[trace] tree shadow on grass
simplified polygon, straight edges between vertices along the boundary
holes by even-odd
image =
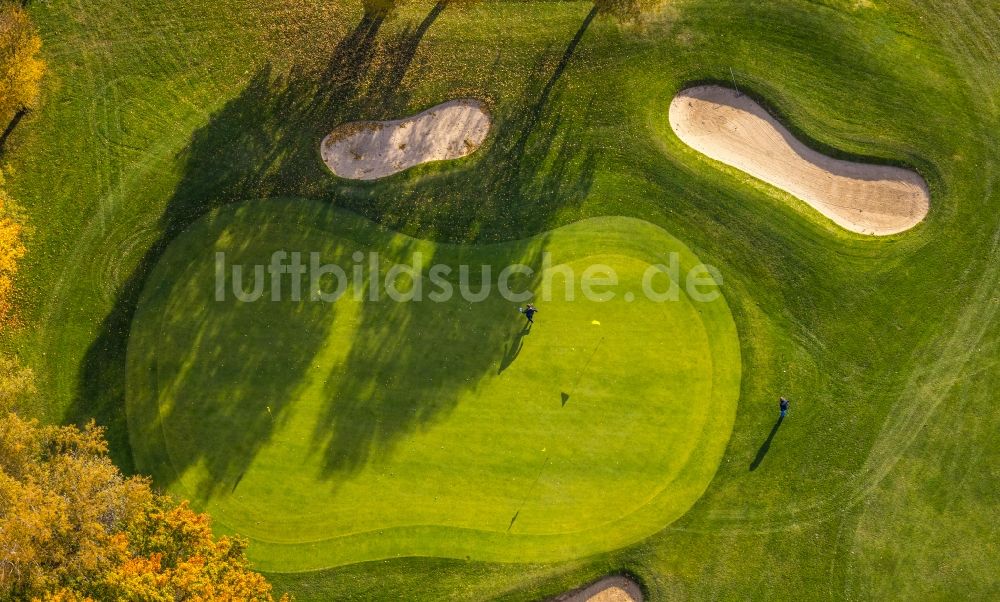
[[[368,102],[368,110],[376,109],[380,113],[371,117],[375,119],[389,119],[398,118],[405,107],[407,99],[402,86],[405,76],[409,71],[420,44],[427,32],[448,5],[450,0],[438,0],[422,21],[416,26],[411,24],[387,44],[386,54],[394,59],[386,61],[382,68],[373,72],[369,87],[365,95]]]
[[[401,39],[379,41],[382,15],[368,15],[347,35],[324,66],[300,65],[278,74],[269,65],[254,75],[241,93],[216,112],[194,135],[181,157],[185,171],[159,223],[161,234],[122,286],[114,306],[84,358],[78,394],[64,419],[77,423],[93,417],[107,428],[113,458],[126,471],[134,471],[125,416],[125,362],[131,325],[141,291],[169,244],[198,218],[224,205],[249,199],[288,196],[323,198],[353,209],[357,196],[330,176],[318,159],[318,143],[336,124],[362,117],[372,90],[386,98],[397,92],[384,106],[405,104],[407,90],[398,88],[424,34],[438,13],[431,13],[420,26],[404,30]],[[443,177],[403,179],[396,192],[364,207],[363,214],[390,227],[404,226],[431,236],[471,242],[508,239],[550,229],[560,211],[581,202],[589,190],[597,162],[593,152],[576,144],[574,131],[582,122],[564,118],[555,84],[567,64],[567,58],[554,76],[540,60],[520,100],[497,112],[494,139],[474,165]],[[327,475],[353,471],[373,456],[383,456],[401,436],[446,414],[466,388],[502,363],[501,346],[520,326],[510,306],[481,332],[481,348],[453,361],[443,381],[416,385],[393,376],[436,371],[441,358],[421,343],[432,330],[444,341],[461,339],[465,334],[455,316],[413,309],[414,303],[366,306],[360,324],[367,337],[353,346],[344,369],[349,378],[329,379],[330,405],[313,438],[325,451]],[[209,474],[198,495],[234,489],[254,457],[284,419],[288,401],[321,344],[320,337],[280,350],[267,343],[266,328],[223,346],[226,334],[243,323],[280,324],[321,334],[331,318],[329,305],[273,308],[274,316],[199,314],[166,329],[157,346],[188,349],[187,362],[210,367],[174,383],[176,398],[196,399],[216,379],[234,383],[228,398],[211,400],[212,408],[197,408],[207,427],[190,434],[174,433],[181,447],[170,459],[176,475],[201,462]],[[513,259],[535,263],[545,246],[544,238],[515,248]],[[198,437],[220,433],[209,449],[199,449]],[[180,425],[191,409],[174,407]],[[156,426],[169,429],[173,418],[165,415]],[[257,236],[267,236],[268,224],[260,224]],[[224,456],[205,457],[212,450],[225,449]],[[408,405],[404,412],[394,405],[402,398]],[[440,203],[421,202],[435,197]]]
[[[547,58],[541,56],[529,75],[519,98],[507,105],[494,108],[492,130],[486,143],[467,162],[464,169],[444,169],[423,177],[399,178],[399,186],[376,185],[365,190],[354,190],[338,199],[340,204],[376,219],[387,226],[400,231],[415,232],[440,240],[468,243],[493,242],[525,237],[552,228],[563,212],[576,210],[589,193],[594,181],[598,158],[594,149],[579,142],[586,139],[587,120],[592,117],[593,101],[584,106],[564,107],[559,89],[555,87]]]
[[[274,195],[281,190],[276,174],[287,173],[290,161],[301,156],[299,145],[309,133],[300,131],[302,121],[282,118],[293,117],[310,99],[298,95],[310,92],[318,96],[319,89],[308,89],[274,73],[270,66],[265,66],[252,77],[242,92],[210,117],[208,123],[197,130],[179,158],[183,164],[184,174],[157,225],[161,233],[122,284],[112,308],[101,324],[99,333],[83,357],[77,394],[64,416],[64,422],[82,423],[93,418],[106,428],[110,454],[118,466],[127,472],[135,472],[135,467],[129,443],[125,406],[125,366],[130,327],[143,286],[170,242],[198,218],[225,204]],[[340,98],[355,97],[375,54],[374,43],[384,16],[367,13],[354,29],[347,34],[331,55],[325,74],[336,74],[316,102],[325,110]]]
[[[226,212],[196,226],[167,250],[150,285],[158,287],[142,320],[132,331],[143,337],[130,360],[130,371],[147,366],[156,374],[149,385],[133,392],[130,410],[149,418],[140,425],[144,448],[153,447],[144,441],[165,442],[169,456],[158,457],[171,467],[159,466],[155,476],[168,483],[194,465],[202,472],[196,484],[188,483],[188,492],[201,502],[221,492],[234,492],[250,462],[282,422],[315,357],[325,344],[337,309],[326,303],[294,299],[287,276],[275,301],[271,295],[273,283],[268,273],[254,274],[251,266],[267,264],[273,250],[308,250],[316,246],[309,224],[324,218],[329,209],[319,204],[302,202],[281,216],[244,204],[233,214]],[[215,299],[214,251],[224,248],[228,265],[246,266],[239,288],[251,293],[259,279],[261,294],[257,301],[241,302],[227,289],[224,302]],[[346,239],[324,249],[325,256],[348,256],[354,250]],[[307,292],[311,283],[304,277],[302,289]]]
[[[366,306],[359,323],[365,337],[356,339],[339,376],[329,379],[327,411],[314,430],[314,444],[325,449],[324,475],[332,479],[342,478],[389,454],[402,435],[423,428],[449,413],[464,393],[471,391],[494,369],[505,370],[512,358],[502,352],[504,341],[523,340],[522,322],[513,305],[495,297],[467,307],[470,315],[440,313],[431,304]],[[577,144],[578,130],[590,112],[586,110],[574,120],[566,118],[556,86],[590,20],[586,22],[564,53],[554,72],[547,71],[545,58],[539,61],[514,108],[495,116],[494,137],[472,168],[417,184],[373,201],[383,203],[380,214],[400,216],[402,220],[381,220],[396,229],[415,230],[413,223],[441,238],[472,243],[506,240],[552,229],[561,211],[573,208],[586,197],[593,182],[597,159],[594,152]],[[510,263],[523,263],[537,269],[548,244],[546,236],[511,245]],[[479,265],[460,256],[458,263]],[[520,290],[532,290],[535,280]],[[478,290],[479,282],[473,281],[471,289]]]
[[[549,243],[546,235],[529,240],[505,244],[502,256],[475,248],[447,248],[433,259],[454,268],[448,277],[456,292],[449,303],[416,302],[400,303],[385,301],[364,304],[357,319],[357,331],[345,360],[327,377],[325,410],[313,428],[313,448],[323,452],[322,476],[334,479],[334,484],[374,460],[385,459],[404,435],[426,428],[449,414],[465,393],[475,390],[486,376],[504,362],[500,344],[521,329],[521,318],[514,305],[496,293],[496,274],[509,264],[520,263],[532,267],[533,275],[516,274],[509,280],[515,294],[536,289],[540,277],[543,253]],[[468,287],[462,292],[458,266],[469,266]],[[394,256],[409,258],[410,248],[394,249]],[[474,298],[480,291],[493,291],[483,299]]]

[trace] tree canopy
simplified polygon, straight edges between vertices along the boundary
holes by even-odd
[[[41,41],[36,28],[23,8],[18,4],[0,0],[0,121],[5,123],[20,111],[35,107],[39,96],[40,81],[45,69],[45,63],[38,57],[41,47]]]
[[[10,325],[14,319],[13,300],[14,278],[18,270],[18,263],[26,252],[23,221],[19,207],[6,191],[3,171],[0,169],[0,329]]]
[[[249,569],[242,540],[226,537],[214,538],[208,517],[151,490],[147,478],[123,476],[108,457],[102,430],[92,423],[81,430],[72,426],[50,426],[23,419],[9,409],[19,392],[30,386],[30,377],[11,360],[0,361],[0,525],[0,599],[73,600],[151,600],[164,601],[201,599],[272,600],[271,587],[263,577]]]

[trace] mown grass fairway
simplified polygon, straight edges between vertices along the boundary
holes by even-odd
[[[151,276],[137,313],[130,342],[128,396],[131,437],[138,468],[210,511],[222,529],[252,538],[251,555],[263,570],[307,570],[396,555],[432,555],[504,561],[553,561],[609,550],[642,538],[682,515],[702,493],[714,473],[732,428],[741,369],[734,324],[722,296],[711,302],[692,301],[684,290],[675,301],[652,302],[642,292],[643,272],[678,252],[684,275],[699,261],[666,232],[636,219],[592,219],[523,241],[477,247],[437,245],[387,233],[363,219],[304,200],[250,204],[216,214],[197,223],[172,244]],[[351,283],[334,303],[308,297],[315,280],[302,280],[303,299],[294,300],[289,279],[275,303],[269,276],[258,301],[216,300],[216,252],[225,251],[229,262],[246,266],[243,287],[251,291],[252,265],[264,265],[278,251],[311,253],[341,266]],[[393,264],[412,262],[415,252],[424,256],[423,281],[431,264],[452,266],[453,299],[434,303],[431,282],[422,282],[422,300],[395,302],[380,288]],[[553,291],[532,328],[497,291],[497,273],[518,262],[538,272],[510,279],[513,292],[542,292],[548,277]],[[598,263],[612,267],[620,286],[592,288],[617,298],[588,302],[581,290],[585,268]],[[483,290],[483,265],[492,267],[492,294],[478,302],[463,298],[459,266],[471,267],[466,297]],[[378,301],[370,298],[371,273],[354,283],[354,266],[367,267],[371,252],[379,252]],[[573,269],[574,292],[567,300],[565,267]],[[331,293],[337,283],[328,275],[318,290]],[[412,292],[413,279],[402,276],[398,289]],[[667,291],[666,274],[653,280],[659,292]],[[545,253],[553,267],[543,273]]]
[[[198,219],[225,205],[278,197],[324,202],[420,240],[475,246],[529,239],[588,218],[626,215],[658,226],[720,270],[739,338],[742,373],[734,425],[718,469],[704,493],[682,517],[632,545],[572,561],[502,563],[460,558],[397,558],[269,577],[301,599],[539,600],[624,569],[638,577],[651,600],[991,599],[999,589],[996,523],[1000,371],[1000,71],[1000,16],[995,0],[773,0],[679,0],[643,29],[597,18],[581,33],[590,2],[454,1],[427,24],[434,2],[406,2],[395,17],[366,30],[360,1],[95,0],[31,3],[51,69],[42,108],[24,120],[8,143],[8,185],[36,228],[19,276],[24,329],[3,337],[2,346],[36,369],[40,394],[28,404],[35,415],[52,422],[95,420],[108,426],[113,454],[122,467],[154,470],[159,482],[199,497],[210,464],[191,464],[194,444],[174,459],[152,462],[153,440],[130,441],[126,420],[126,351],[145,324],[135,312],[167,247]],[[830,156],[911,166],[927,180],[932,198],[927,219],[906,233],[878,239],[843,232],[803,203],[685,146],[669,128],[667,109],[677,91],[704,81],[731,85],[732,76],[806,143]],[[477,153],[453,163],[427,164],[376,183],[334,179],[318,157],[319,142],[341,122],[404,117],[458,96],[489,102],[495,129]],[[309,379],[245,375],[236,358],[267,354],[252,365],[268,371],[300,358],[272,347],[270,332],[252,332],[245,350],[167,348],[174,364],[217,352],[226,393],[256,404],[273,390]],[[463,403],[406,436],[427,441],[478,395],[465,389],[449,398]],[[225,472],[210,500],[263,492],[248,470],[243,484]],[[405,457],[400,437],[394,449],[360,462],[353,482]],[[221,439],[259,427],[260,406],[210,434]],[[531,346],[556,319],[547,308],[512,369],[526,369]],[[416,352],[433,335],[405,327],[393,342]],[[193,339],[179,306],[164,311],[181,323],[155,336]],[[791,415],[770,438],[782,393],[793,400]],[[475,383],[496,381],[496,364],[482,361]],[[295,415],[288,406],[274,431],[292,433]],[[434,317],[450,327],[472,318],[458,311]],[[512,333],[504,330],[485,349],[499,355]],[[570,401],[553,419],[589,410]],[[662,440],[640,451],[662,459]],[[308,333],[300,343],[317,347],[327,339]],[[634,354],[661,339],[636,339]],[[263,437],[260,450],[278,449],[277,439]],[[597,476],[587,474],[579,486],[596,487]],[[333,480],[315,479],[323,496]],[[530,526],[528,508],[515,525]],[[425,537],[426,551],[444,539]],[[212,380],[201,361],[199,379]],[[602,493],[624,499],[611,485]],[[233,445],[235,460],[249,455]]]

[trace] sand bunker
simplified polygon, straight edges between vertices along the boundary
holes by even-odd
[[[641,590],[637,583],[623,576],[613,576],[604,578],[588,586],[567,593],[552,599],[552,602],[644,602]]]
[[[353,122],[339,126],[321,142],[321,154],[326,165],[338,176],[351,179],[370,180],[388,176],[423,163],[464,157],[477,149],[487,136],[491,123],[490,117],[482,103],[473,99],[459,99],[440,104],[416,115],[399,120],[383,121]]]
[[[696,150],[788,192],[807,203],[842,227],[855,232],[880,235],[894,234],[911,228],[925,217],[929,209],[929,193],[925,180],[916,172],[896,167],[858,163],[834,159],[809,148],[795,138],[773,117],[752,99],[733,90],[718,86],[697,86],[682,91],[671,101],[669,119],[672,129],[681,140]]]

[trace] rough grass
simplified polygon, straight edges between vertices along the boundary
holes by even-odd
[[[54,421],[98,418],[109,430],[119,463],[131,464],[124,419],[125,344],[138,293],[163,246],[200,214],[233,200],[284,195],[321,199],[420,238],[474,243],[524,238],[591,215],[632,215],[663,227],[722,270],[741,341],[744,372],[734,431],[718,473],[706,493],[681,520],[636,546],[582,561],[548,565],[495,564],[429,559],[379,561],[305,575],[271,575],[302,598],[532,599],[576,586],[606,572],[629,569],[655,599],[752,597],[772,599],[992,597],[997,591],[996,527],[981,517],[997,507],[994,397],[998,274],[998,162],[1000,18],[993,2],[681,2],[643,30],[624,29],[598,18],[583,34],[569,61],[560,61],[590,8],[584,3],[481,3],[445,9],[419,40],[412,39],[432,5],[415,2],[386,24],[364,23],[355,4],[290,2],[273,9],[231,0],[222,2],[34,4],[51,67],[44,105],[11,140],[12,187],[38,227],[20,279],[27,328],[3,341],[42,376],[36,413]],[[820,148],[912,165],[929,181],[932,213],[921,227],[885,241],[846,234],[762,184],[699,159],[670,134],[666,110],[673,93],[692,82],[729,80],[730,69],[797,132]],[[448,98],[473,95],[490,101],[498,126],[490,143],[454,166],[427,166],[374,185],[343,186],[326,177],[316,151],[319,140],[338,122],[410,114]],[[792,414],[775,434],[755,470],[750,470],[773,427],[775,398],[782,392],[793,399]]]

